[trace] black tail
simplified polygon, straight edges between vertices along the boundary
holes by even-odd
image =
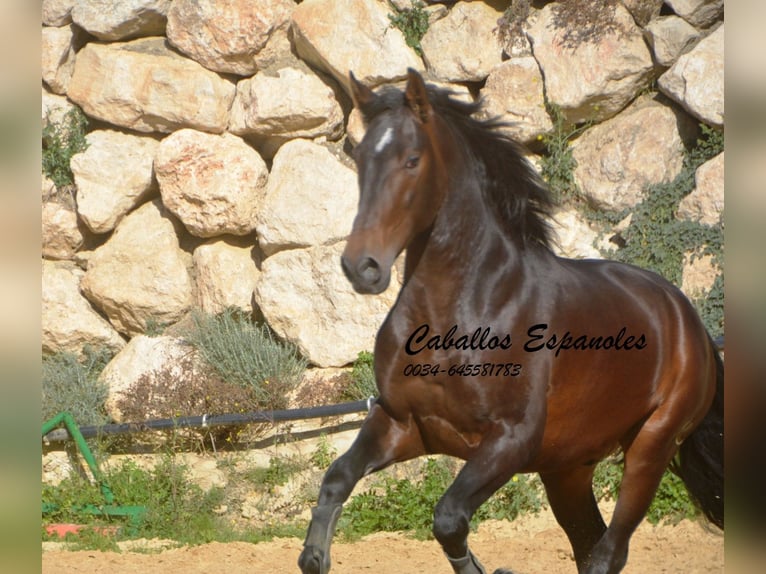
[[[713,402],[709,410],[699,425],[681,445],[677,473],[681,478],[692,497],[709,520],[714,524],[723,529],[724,525],[724,393],[724,369],[723,362],[718,352],[714,350],[716,358],[716,390]]]

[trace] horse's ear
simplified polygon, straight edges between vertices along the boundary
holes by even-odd
[[[420,74],[412,68],[408,68],[407,75],[407,83],[405,91],[405,99],[408,106],[422,123],[426,123],[431,119],[433,112],[428,96],[424,80]]]
[[[349,76],[351,89],[351,93],[355,106],[359,108],[362,113],[362,115],[366,117],[368,115],[368,111],[376,99],[377,97],[371,89],[358,81],[353,72],[349,71]]]

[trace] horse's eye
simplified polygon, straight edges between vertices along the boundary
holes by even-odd
[[[418,166],[420,158],[420,157],[416,155],[413,155],[408,157],[406,161],[405,166],[407,169],[413,169]]]

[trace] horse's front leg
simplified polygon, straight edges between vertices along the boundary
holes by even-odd
[[[469,549],[467,542],[470,520],[477,509],[531,459],[533,450],[532,445],[537,442],[529,431],[524,432],[523,425],[516,425],[509,428],[505,427],[485,436],[479,449],[465,464],[452,484],[445,493],[435,508],[433,530],[434,536],[441,544],[447,558],[456,574],[485,574],[484,568]],[[505,570],[496,570],[494,574],[511,573]]]
[[[364,422],[356,439],[348,451],[332,463],[324,477],[320,490],[317,506],[312,509],[312,518],[298,563],[303,574],[326,574],[330,569],[330,546],[342,506],[359,480],[366,475],[384,468],[392,463],[410,459],[423,454],[422,447],[417,431],[413,427],[401,424],[391,418],[380,404],[375,404]]]

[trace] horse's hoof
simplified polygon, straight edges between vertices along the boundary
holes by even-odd
[[[495,570],[493,574],[516,574],[512,571],[507,569],[499,568]]]
[[[298,564],[302,574],[327,574],[329,571],[329,564],[326,564],[321,550],[312,546],[310,547],[305,547],[300,556],[299,557]]]

